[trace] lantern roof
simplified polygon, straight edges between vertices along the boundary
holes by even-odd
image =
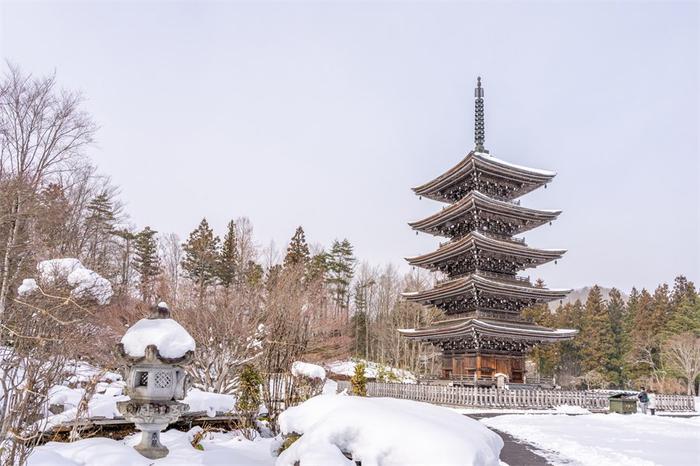
[[[142,319],[130,327],[121,339],[121,344],[125,355],[132,358],[144,358],[147,354],[147,348],[152,345],[157,349],[157,353],[160,358],[172,359],[181,358],[195,350],[196,346],[194,339],[179,323],[170,317],[170,313],[165,303],[160,303],[148,318]]]

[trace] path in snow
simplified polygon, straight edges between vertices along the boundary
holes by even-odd
[[[552,464],[545,459],[537,448],[527,443],[520,441],[505,433],[496,429],[490,428],[495,432],[500,435],[504,442],[504,445],[500,455],[500,460],[510,466],[548,466]],[[466,416],[478,420],[499,415],[499,414],[482,413],[466,414]]]

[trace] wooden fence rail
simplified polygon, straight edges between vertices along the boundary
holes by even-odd
[[[462,407],[529,409],[546,409],[564,405],[578,406],[593,411],[603,411],[608,409],[609,405],[608,395],[600,392],[567,390],[541,389],[507,389],[421,384],[410,384],[367,382],[368,397],[388,397]],[[668,395],[656,394],[657,407],[658,411],[686,412],[695,410],[693,397],[682,395]],[[349,382],[340,381],[338,390],[349,389]]]

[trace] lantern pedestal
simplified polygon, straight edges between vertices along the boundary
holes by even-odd
[[[157,459],[165,457],[169,450],[160,443],[160,432],[166,429],[168,425],[176,420],[190,408],[187,404],[174,401],[164,402],[145,402],[137,400],[130,400],[117,403],[118,410],[122,413],[125,419],[134,423],[136,428],[142,431],[141,442],[133,447],[141,454],[150,459]]]

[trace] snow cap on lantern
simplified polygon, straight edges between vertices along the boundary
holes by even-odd
[[[129,329],[122,338],[118,348],[120,354],[130,365],[127,381],[127,388],[131,397],[136,399],[175,400],[184,398],[185,394],[184,380],[186,372],[180,367],[191,360],[195,347],[195,341],[181,325],[171,318],[169,309],[166,303],[162,302],[152,310],[150,317],[140,320]]]

